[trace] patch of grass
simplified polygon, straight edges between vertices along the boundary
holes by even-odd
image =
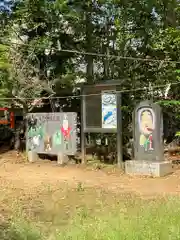
[[[130,194],[116,194],[98,189],[86,188],[80,183],[73,188],[67,185],[54,187],[48,186],[42,192],[30,199],[24,196],[23,201],[18,202],[18,216],[16,208],[15,213],[6,230],[1,232],[0,239],[5,240],[82,240],[145,240],[164,240],[168,239],[176,240],[180,239],[180,197],[167,197],[148,200],[139,198]],[[21,217],[25,220],[20,221]]]
[[[16,220],[15,222],[12,222],[8,224],[4,224],[0,225],[0,239],[3,240],[42,240],[44,239],[40,233],[35,229],[31,225],[24,222],[21,222]]]
[[[117,240],[121,239],[132,240],[132,239],[137,240],[151,239],[155,240],[164,239],[162,240],[171,239],[180,239],[180,220],[179,216],[180,212],[180,206],[179,199],[171,198],[172,199],[149,201],[136,200],[133,205],[129,204],[128,202],[119,204],[115,206],[103,209],[100,215],[96,214],[92,216],[88,211],[84,214],[85,209],[83,209],[81,213],[76,215],[72,220],[68,227],[64,231],[59,233],[56,237],[57,240],[65,240],[72,239],[85,240],[83,239],[92,240],[96,240],[100,239],[105,240]]]
[[[77,186],[77,190],[78,192],[83,191],[84,191],[84,188],[82,182],[78,182]]]

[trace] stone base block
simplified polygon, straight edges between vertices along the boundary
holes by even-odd
[[[60,165],[66,165],[67,164],[69,160],[68,156],[62,153],[59,153],[57,157],[57,163]]]
[[[172,168],[172,164],[169,162],[167,161],[157,162],[141,161],[133,160],[131,161],[126,161],[125,164],[125,172],[126,174],[135,175],[140,175],[156,177],[161,177],[172,173],[173,172]]]
[[[38,154],[37,153],[32,151],[28,151],[28,161],[31,162],[36,162],[38,159]]]

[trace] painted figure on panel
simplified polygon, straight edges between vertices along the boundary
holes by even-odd
[[[63,144],[62,143],[62,139],[61,132],[58,131],[57,130],[53,136],[53,145],[56,146]]]
[[[52,147],[52,137],[48,135],[46,135],[44,139],[44,149],[47,153],[47,151],[51,151]]]
[[[62,134],[63,134],[66,151],[68,148],[68,143],[70,139],[68,138],[70,138],[71,128],[70,126],[69,128],[69,123],[67,117],[66,115],[63,121],[63,124],[61,130]]]
[[[29,147],[31,150],[36,148],[36,147],[40,146],[40,142],[43,137],[44,132],[44,128],[39,122],[38,124],[37,118],[34,118],[34,116],[31,116],[28,120],[28,138],[30,143]]]
[[[149,108],[144,108],[140,110],[139,111],[139,120],[140,138],[139,143],[145,150],[146,151],[150,150],[154,150],[153,147],[153,138],[152,134],[155,128],[155,116],[153,110]]]

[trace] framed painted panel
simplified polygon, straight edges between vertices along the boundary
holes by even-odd
[[[38,153],[57,155],[59,153],[63,153],[67,155],[74,155],[77,151],[77,113],[69,113],[33,113],[27,115],[27,145],[27,151],[34,151]]]

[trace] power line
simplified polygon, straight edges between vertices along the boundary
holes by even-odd
[[[63,96],[59,97],[50,97],[34,98],[20,98],[16,97],[6,98],[0,98],[0,100],[37,100],[37,101],[49,99],[66,99],[71,98],[71,99],[84,97],[95,96],[101,95],[101,93],[97,93],[97,94],[78,95]],[[115,93],[123,93],[139,91],[147,91],[148,89],[148,87],[144,87],[144,88],[126,89],[119,91],[115,91],[111,90]],[[151,90],[154,89],[162,88],[167,86],[167,84],[165,84],[161,85],[151,86]],[[178,85],[180,84],[180,80],[179,82],[169,83],[172,85],[170,86],[174,85]],[[111,91],[110,89],[109,91]]]
[[[58,50],[59,52],[72,53],[81,55],[85,55],[97,57],[110,58],[114,58],[118,60],[122,59],[126,60],[141,61],[147,62],[166,63],[173,63],[180,64],[180,61],[171,60],[165,59],[159,59],[145,58],[137,57],[125,56],[121,56],[109,54],[108,55],[106,54],[91,52],[80,51],[76,50],[66,49],[60,49]],[[22,46],[28,46],[31,44],[22,43],[4,42],[4,44],[9,46],[13,45]],[[38,48],[41,48],[39,45]],[[35,48],[38,46],[34,47]]]
[[[97,53],[89,52],[80,51],[74,50],[63,49],[59,51],[63,52],[72,53],[86,55],[102,57],[111,58],[121,59],[128,60],[140,61],[151,62],[165,62],[180,63],[180,61],[166,60],[155,59],[145,58],[134,57],[122,56],[113,55],[109,54],[111,55]]]

